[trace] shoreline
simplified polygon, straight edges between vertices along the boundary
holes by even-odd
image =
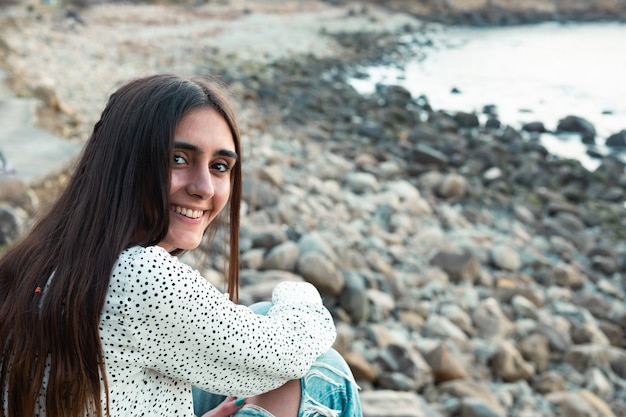
[[[446,1],[426,0],[415,2],[400,0],[381,1],[377,0],[370,0],[369,3],[383,5],[390,10],[409,14],[423,20],[451,25],[479,27],[484,26],[511,26],[549,22],[600,22],[609,21],[626,22],[626,4],[618,1],[605,0],[522,0],[514,2],[503,0],[450,0]]]
[[[602,157],[611,154],[623,160],[623,146],[615,144],[625,126],[624,109],[620,104],[619,76],[606,68],[619,68],[624,61],[610,52],[620,43],[618,34],[624,34],[626,27],[618,23],[591,23],[587,22],[567,24],[552,22],[514,27],[464,28],[447,26],[428,35],[407,35],[403,37],[410,59],[401,63],[365,66],[353,72],[350,83],[360,92],[367,94],[373,90],[378,79],[387,85],[397,84],[407,88],[415,97],[420,96],[435,108],[449,113],[464,112],[477,114],[481,126],[495,116],[502,123],[527,132],[530,140],[539,140],[553,155],[581,160],[591,172],[599,164]],[[561,122],[568,116],[577,116],[587,127],[586,131],[569,133],[561,130]],[[411,43],[423,46],[411,53]],[[576,65],[580,71],[569,71],[568,66]],[[578,45],[583,45],[573,56],[572,52]],[[592,44],[598,44],[592,49],[588,46]]]

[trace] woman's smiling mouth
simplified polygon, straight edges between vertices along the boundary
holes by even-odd
[[[177,213],[189,218],[196,219],[201,217],[204,213],[204,211],[200,210],[195,210],[178,206],[173,206],[173,210]]]

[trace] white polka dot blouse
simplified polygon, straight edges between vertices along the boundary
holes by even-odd
[[[249,396],[272,390],[289,380],[301,378],[319,355],[329,349],[334,341],[336,332],[331,315],[323,305],[320,295],[311,284],[288,282],[279,284],[273,291],[272,300],[274,304],[267,316],[256,315],[247,307],[234,304],[195,270],[180,261],[162,248],[156,247],[133,247],[121,253],[114,267],[100,322],[100,332],[109,387],[110,412],[112,416],[193,416],[191,385],[222,395]]]

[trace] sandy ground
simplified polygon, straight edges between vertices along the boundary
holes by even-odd
[[[438,9],[460,12],[476,10],[537,10],[578,9],[585,5],[609,11],[626,2],[614,0],[526,0],[519,2],[500,0],[448,0],[444,2],[432,0],[416,1],[383,0],[326,2],[313,0],[210,0],[200,6],[186,6],[102,4],[78,12],[78,18],[67,17],[65,8],[41,5],[39,0],[25,0],[33,3],[0,9],[0,58],[16,75],[12,87],[18,94],[29,95],[41,85],[54,89],[65,112],[76,112],[78,116],[93,120],[93,107],[101,108],[105,96],[118,83],[136,75],[157,71],[196,72],[200,68],[210,73],[209,61],[221,61],[221,65],[240,64],[247,61],[266,62],[288,56],[311,54],[317,56],[342,56],[345,52],[328,34],[343,32],[396,30],[406,25],[419,26],[422,22],[408,13],[437,13]],[[68,132],[59,132],[64,136],[72,135]]]
[[[345,50],[329,35],[344,32],[367,32],[396,31],[404,27],[420,28],[424,23],[413,14],[437,13],[438,7],[459,12],[484,8],[491,10],[515,9],[538,10],[540,4],[577,9],[582,0],[554,1],[526,0],[512,4],[499,0],[402,1],[390,0],[341,1],[329,2],[310,0],[211,0],[199,6],[102,4],[79,11],[77,15],[68,16],[67,9],[57,6],[45,6],[37,0],[25,0],[31,2],[0,10],[0,61],[7,70],[10,88],[18,95],[39,97],[53,112],[41,112],[40,124],[59,136],[81,142],[97,118],[109,93],[122,82],[136,76],[154,72],[213,73],[218,67],[263,65],[282,58],[312,55],[318,57],[348,57],[350,52]],[[609,10],[616,0],[593,0],[589,4]]]
[[[17,131],[33,131],[30,124],[76,144],[81,144],[87,139],[109,96],[116,86],[131,78],[156,72],[175,72],[183,74],[220,73],[219,69],[245,67],[247,74],[257,66],[264,66],[282,58],[315,57],[349,57],[349,52],[342,48],[330,35],[334,33],[396,31],[408,25],[419,26],[423,22],[402,12],[394,12],[375,5],[356,2],[335,6],[325,2],[290,0],[262,0],[254,2],[232,0],[225,2],[210,2],[201,6],[102,4],[69,15],[66,8],[54,5],[48,6],[38,3],[22,4],[0,10],[0,71],[6,81],[0,90],[0,100],[10,104],[18,99],[36,97],[32,120],[22,111],[25,127],[13,126]],[[35,190],[44,204],[54,196],[64,178],[55,167],[45,181],[35,185]],[[258,113],[253,102],[248,102],[238,110],[249,124],[268,124]],[[34,153],[39,147],[34,136],[21,138],[20,149],[31,149]],[[67,166],[71,166],[74,153],[67,155]],[[47,169],[43,164],[38,171],[44,178]],[[47,165],[59,167],[58,157]]]
[[[67,9],[56,5],[46,6],[35,0],[0,10],[0,67],[7,81],[0,90],[0,97],[36,97],[40,102],[32,123],[62,138],[78,143],[85,142],[111,91],[121,83],[136,76],[157,72],[200,73],[220,73],[224,68],[243,67],[248,74],[254,71],[255,66],[263,66],[284,58],[295,58],[308,56],[349,58],[352,51],[346,50],[329,35],[349,32],[396,32],[405,27],[420,28],[426,23],[408,13],[417,13],[414,7],[441,4],[435,1],[406,2],[390,1],[327,2],[312,0],[263,0],[255,1],[231,0],[211,1],[199,6],[100,4],[69,15]],[[445,3],[458,10],[485,6],[485,1],[462,0]],[[246,120],[253,120],[257,117],[254,103],[248,102],[243,110]],[[535,0],[522,2],[533,9]],[[494,1],[492,5],[501,6],[500,1]]]
[[[371,31],[394,31],[406,25],[419,25],[419,20],[402,13],[393,13],[372,5],[353,3],[337,6],[315,1],[273,1],[245,2],[237,0],[224,5],[211,3],[196,7],[183,7],[156,5],[130,5],[108,4],[92,7],[79,13],[79,19],[68,17],[60,8],[37,6],[33,12],[26,12],[24,7],[18,7],[4,14],[2,39],[9,49],[6,58],[10,75],[10,86],[19,95],[39,95],[47,105],[55,110],[51,117],[55,123],[47,124],[43,112],[41,123],[50,128],[58,135],[73,140],[83,140],[89,126],[93,125],[112,89],[129,78],[154,72],[211,73],[218,66],[260,65],[289,56],[342,56],[346,53],[328,34],[340,32]]]

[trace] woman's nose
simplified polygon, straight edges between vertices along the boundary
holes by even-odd
[[[213,180],[211,173],[209,169],[198,169],[192,176],[188,185],[188,190],[190,194],[195,195],[203,199],[207,199],[212,197],[214,193],[214,189]]]

